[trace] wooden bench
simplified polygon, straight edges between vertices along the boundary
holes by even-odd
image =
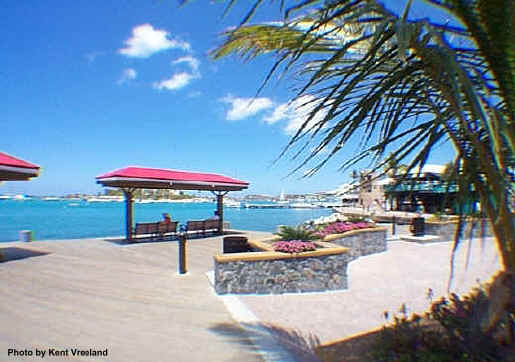
[[[159,232],[159,223],[154,222],[152,223],[136,223],[133,234],[133,239],[145,238],[149,238],[152,239],[158,236]]]
[[[178,221],[164,222],[162,221],[158,223],[158,232],[159,236],[164,237],[162,238],[169,236],[174,236],[178,233],[177,232]]]
[[[150,239],[163,238],[169,236],[173,236],[177,234],[177,230],[178,222],[176,221],[171,222],[167,223],[160,221],[161,222],[145,223],[136,223],[133,234],[133,239]]]
[[[219,220],[215,219],[206,219],[208,220],[204,220],[204,233],[211,232],[215,233],[218,232],[219,222]]]
[[[204,220],[193,220],[187,221],[185,231],[190,234],[200,234],[205,235],[209,232],[213,232],[213,233],[218,231],[218,224],[219,220],[213,219],[208,219]]]

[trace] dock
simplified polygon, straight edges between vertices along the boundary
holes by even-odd
[[[244,204],[243,208],[258,209],[278,209],[289,208],[289,205],[287,204]]]

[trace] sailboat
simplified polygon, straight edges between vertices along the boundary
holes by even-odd
[[[283,191],[282,189],[279,197],[279,201],[278,199],[277,204],[284,206],[286,206],[290,203],[289,202],[286,198],[284,193],[284,189]]]

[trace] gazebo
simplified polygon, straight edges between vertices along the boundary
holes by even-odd
[[[3,181],[25,181],[29,180],[33,177],[39,176],[40,167],[36,165],[12,156],[2,152],[0,152],[0,183]],[[2,260],[2,255],[0,252],[0,260]]]
[[[192,190],[210,191],[217,197],[217,210],[219,217],[218,232],[223,234],[223,198],[229,191],[239,191],[248,188],[249,183],[247,182],[216,174],[152,168],[131,166],[124,168],[115,170],[96,177],[97,183],[105,187],[109,187],[120,188],[123,192],[125,197],[126,211],[126,236],[129,242],[132,238],[133,210],[133,197],[135,189],[159,189]]]
[[[28,162],[17,158],[2,152],[0,152],[0,181],[25,181],[29,180],[33,177],[39,176],[40,167]]]

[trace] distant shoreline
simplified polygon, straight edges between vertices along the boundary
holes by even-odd
[[[33,200],[20,201],[14,200],[0,200],[0,243],[21,240],[20,232],[26,230],[32,231],[34,240],[49,240],[94,238],[108,236],[125,235],[125,207],[124,202],[89,202],[77,200],[53,201]],[[275,232],[278,225],[285,225],[294,226],[308,220],[332,214],[330,209],[273,209],[267,210],[224,207],[224,219],[229,222],[231,229],[254,230],[269,232]],[[133,216],[133,224],[140,222],[156,222],[162,219],[162,213],[169,213],[174,221],[178,221],[181,226],[190,220],[200,220],[212,217],[217,205],[211,201],[198,200],[173,200],[173,202],[135,202]]]

